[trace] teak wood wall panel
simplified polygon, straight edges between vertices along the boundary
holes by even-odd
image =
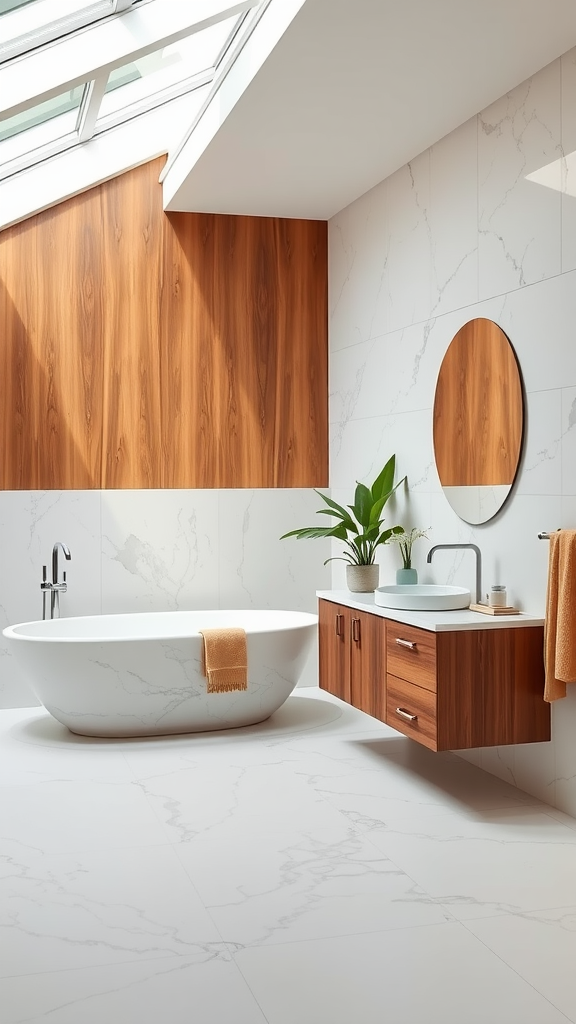
[[[100,485],[102,423],[101,416],[102,364],[100,321],[102,315],[103,293],[99,220],[93,217],[94,201],[81,197],[70,206],[65,217],[54,211],[40,215],[24,225],[0,234],[0,365],[1,395],[0,486],[7,489],[87,488]]]
[[[0,267],[3,395],[0,482],[1,488],[300,487],[327,486],[327,226],[324,222],[198,214],[164,214],[161,201],[160,159],[130,172],[0,234]]]

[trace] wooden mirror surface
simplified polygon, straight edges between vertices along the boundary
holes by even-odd
[[[433,420],[434,453],[441,484],[448,501],[460,518],[472,524],[487,522],[500,510],[509,495],[518,469],[522,445],[524,422],[523,390],[518,362],[509,340],[499,326],[488,319],[478,318],[465,324],[452,339],[441,365],[435,393]]]

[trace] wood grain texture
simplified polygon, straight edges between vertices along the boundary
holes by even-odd
[[[159,178],[163,157],[108,182],[0,234],[0,322],[4,343],[0,358],[5,390],[1,419],[1,488],[178,487],[295,487],[328,486],[327,395],[327,226],[325,222],[190,214],[163,214]]]
[[[387,622],[387,670],[394,675],[411,681],[420,686],[436,692],[436,634],[431,632],[391,621]],[[413,644],[412,648],[405,646],[405,642]]]
[[[550,706],[544,702],[543,627],[518,628],[439,633],[437,639],[438,703],[438,750],[545,741],[550,739]]]
[[[406,680],[387,673],[387,724],[424,745],[434,751],[439,749],[437,742],[437,727],[436,694],[427,689],[416,685]],[[404,715],[400,714],[399,710],[416,716],[414,721],[408,720]]]
[[[442,363],[435,392],[433,419],[434,450],[439,477],[443,486],[483,486],[512,484],[518,468],[523,434],[523,397],[519,369],[513,349],[503,331],[489,319],[477,318],[464,325],[452,339]]]
[[[350,637],[351,609],[325,600],[319,600],[318,607],[319,682],[320,688],[351,704],[350,671]]]
[[[350,668],[350,681],[351,703],[358,709],[382,721],[386,720],[386,664],[385,623],[381,618],[370,614],[353,610],[351,615]]]
[[[46,212],[19,226],[0,233],[0,310],[2,395],[0,488],[7,489],[37,489],[84,488],[99,486],[101,457],[101,432],[102,350],[99,323],[102,311],[102,272],[98,257],[101,229],[99,200],[78,197],[65,219],[55,211]]]

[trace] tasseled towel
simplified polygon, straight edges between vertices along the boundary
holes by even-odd
[[[576,682],[576,530],[561,530],[550,535],[549,570],[546,605],[545,634],[545,682],[544,699],[549,702],[566,696],[566,683]]]
[[[203,673],[207,678],[207,693],[226,692],[240,690],[247,690],[247,651],[246,632],[243,628],[231,627],[229,628],[215,628],[198,630],[203,638]]]

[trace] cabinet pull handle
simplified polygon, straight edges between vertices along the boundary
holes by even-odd
[[[342,619],[345,617],[341,614],[336,614],[335,621],[335,632],[337,637],[343,637]]]
[[[352,639],[356,642],[360,642],[360,619],[354,618],[352,621]]]
[[[417,722],[418,716],[411,713],[402,708],[398,707],[395,710],[398,715],[407,720],[411,722]]]
[[[412,650],[417,650],[417,643],[408,641],[400,638],[395,639],[396,644],[406,647]]]

